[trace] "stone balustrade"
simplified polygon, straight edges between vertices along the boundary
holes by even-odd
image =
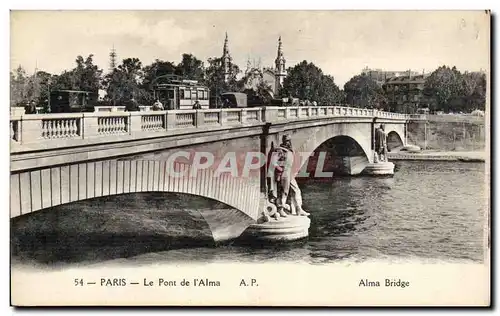
[[[206,129],[228,126],[263,124],[269,122],[280,122],[339,117],[381,118],[386,119],[404,120],[409,119],[409,115],[368,109],[354,108],[343,106],[324,106],[322,107],[266,107],[225,109],[183,110],[127,112],[118,111],[86,113],[71,113],[49,114],[11,115],[10,126],[11,144],[18,146],[42,142],[54,144],[46,146],[57,146],[61,140],[75,140],[82,139],[111,138],[119,140],[116,136],[130,135],[139,138],[153,133],[174,131],[189,129]]]

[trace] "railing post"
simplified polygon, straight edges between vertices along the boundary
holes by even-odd
[[[276,107],[264,107],[263,110],[263,116],[262,118],[263,122],[269,122],[276,121],[277,119],[278,108]]]
[[[23,115],[20,120],[19,123],[21,126],[21,138],[23,143],[27,143],[34,142],[42,138],[41,131],[42,133],[42,119],[28,119]]]
[[[134,132],[138,132],[142,131],[142,114],[144,113],[138,112],[129,112],[129,116],[130,124],[129,126],[130,128],[128,132],[129,134],[133,134]]]
[[[81,120],[80,126],[81,136],[83,139],[87,139],[98,135],[98,115],[97,117],[95,113],[83,113]]]
[[[196,110],[195,115],[195,125],[196,127],[200,127],[204,125],[204,112],[202,112],[198,110]]]
[[[241,124],[245,124],[247,121],[247,110],[245,109],[241,109]]]
[[[221,124],[222,126],[227,125],[227,111],[225,111],[222,109],[218,110],[220,111],[220,116],[221,114],[220,118]]]
[[[175,112],[171,110],[167,110],[166,115],[166,129],[169,130],[173,129],[177,127],[176,118],[176,114]]]

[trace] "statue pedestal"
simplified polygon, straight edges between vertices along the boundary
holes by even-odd
[[[299,216],[289,215],[286,217],[282,217],[277,220],[271,219],[272,221],[250,225],[243,233],[241,237],[270,242],[277,241],[292,241],[304,238],[308,236],[308,230],[310,226],[310,219],[306,216]]]
[[[376,163],[369,163],[364,169],[362,173],[362,174],[367,175],[375,175],[373,176],[380,175],[393,175],[394,173],[394,163],[390,162],[378,162]]]

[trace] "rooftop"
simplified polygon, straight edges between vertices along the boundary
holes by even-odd
[[[400,76],[388,78],[385,83],[423,83],[425,80],[429,75],[425,74],[425,75],[405,76]]]

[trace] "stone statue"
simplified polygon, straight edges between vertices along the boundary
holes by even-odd
[[[380,127],[375,129],[375,161],[373,162],[386,162],[387,160],[387,137],[385,133],[385,128],[383,124],[381,124]]]
[[[284,211],[289,211],[291,215],[306,216],[310,214],[302,209],[302,197],[300,189],[292,173],[292,169],[294,157],[294,153],[292,147],[290,135],[283,135],[282,142],[279,147],[275,148],[272,152],[272,157],[271,162],[275,165],[270,169],[274,172],[269,176],[269,196],[268,201],[264,215],[265,220],[270,220],[271,217],[277,219],[281,217],[286,217],[289,215]]]

